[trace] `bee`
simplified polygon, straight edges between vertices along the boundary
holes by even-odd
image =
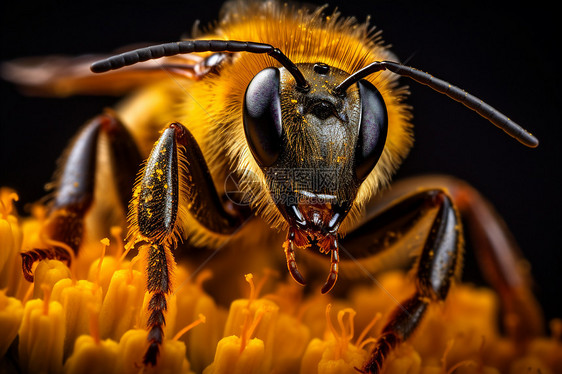
[[[509,235],[488,203],[471,187],[453,178],[418,178],[399,183],[388,193],[383,192],[413,144],[410,108],[405,101],[408,90],[398,84],[399,77],[412,79],[465,105],[526,146],[537,147],[537,139],[494,108],[452,84],[401,63],[368,26],[334,13],[326,15],[322,7],[312,11],[275,2],[233,2],[226,5],[221,21],[210,31],[193,39],[135,49],[91,63],[91,57],[76,63],[71,72],[65,60],[47,86],[54,90],[98,92],[139,90],[115,111],[108,110],[85,125],[70,146],[60,170],[47,226],[50,236],[78,251],[87,225],[84,218],[94,205],[128,206],[129,242],[145,247],[147,260],[147,289],[150,293],[149,344],[143,363],[155,365],[162,341],[167,297],[173,290],[170,279],[175,264],[173,252],[178,246],[220,248],[232,239],[251,235],[250,228],[274,227],[262,236],[284,236],[279,248],[266,248],[281,253],[289,273],[296,282],[305,286],[307,277],[299,269],[299,255],[320,254],[330,258],[321,292],[329,293],[336,284],[341,267],[365,264],[371,272],[381,270],[382,258],[396,257],[402,266],[415,254],[414,270],[418,291],[395,308],[362,371],[379,373],[388,354],[414,332],[430,303],[444,300],[455,277],[459,276],[463,254],[462,215],[475,232],[480,256],[506,304],[507,313],[515,313],[528,323],[518,325],[516,334],[529,335],[539,330],[540,316],[524,276],[517,269],[518,258]],[[115,196],[103,196],[105,201],[94,198],[100,186],[95,174],[100,137],[107,138],[111,167],[106,171],[115,185]],[[24,253],[24,273],[32,280],[32,263],[47,256],[70,260],[64,249],[56,247]],[[423,228],[426,235],[414,250],[408,240]],[[241,198],[228,193],[229,187],[227,180],[241,190]],[[139,178],[135,177],[144,158]]]

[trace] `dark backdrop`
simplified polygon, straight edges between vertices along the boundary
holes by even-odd
[[[397,178],[424,173],[446,173],[468,180],[493,202],[513,231],[523,251],[532,264],[536,283],[536,292],[549,318],[562,316],[561,310],[556,304],[562,282],[560,233],[562,229],[561,209],[560,80],[554,69],[559,68],[558,49],[560,42],[559,28],[554,26],[554,9],[544,9],[539,3],[520,5],[477,0],[465,6],[449,1],[368,1],[331,1],[345,15],[356,15],[361,21],[371,14],[373,24],[383,31],[383,36],[401,60],[453,83],[482,98],[534,133],[541,143],[538,149],[527,149],[470,111],[425,87],[403,80],[411,86],[416,138],[415,146]],[[212,0],[201,2],[114,2],[106,5],[100,2],[43,4],[32,7],[26,2],[2,2],[1,60],[35,55],[107,52],[130,43],[173,41],[190,30],[196,18],[204,25],[216,18],[221,3]],[[23,97],[11,85],[1,82],[0,135],[0,184],[16,188],[23,203],[32,202],[44,195],[42,183],[49,181],[56,159],[70,137],[82,123],[116,101],[109,97],[76,97],[63,100]],[[472,256],[469,251],[464,279],[480,282]]]

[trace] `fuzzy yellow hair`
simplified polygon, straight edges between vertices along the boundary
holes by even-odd
[[[336,11],[328,15],[324,14],[325,6],[312,11],[273,1],[248,3],[239,1],[226,4],[221,19],[210,32],[199,38],[248,41],[267,43],[279,48],[295,63],[309,63],[322,62],[351,74],[376,60],[395,60],[394,56],[383,44],[378,33],[373,32],[368,23],[359,23],[353,18],[344,18]],[[248,193],[255,197],[252,205],[266,221],[276,228],[286,228],[286,223],[275,206],[267,190],[263,173],[252,156],[245,137],[242,119],[242,106],[245,89],[255,75],[266,67],[279,66],[278,62],[267,55],[246,53],[240,53],[232,64],[224,64],[219,74],[209,75],[200,81],[189,83],[184,100],[178,107],[180,121],[186,125],[201,143],[203,151],[215,180],[222,181],[231,170],[238,172]],[[402,102],[408,90],[397,87],[396,76],[386,71],[366,77],[381,92],[388,110],[388,135],[383,153],[377,165],[360,187],[352,209],[342,228],[348,227],[350,222],[361,215],[364,204],[381,188],[389,184],[390,178],[410,149],[413,141],[411,130],[409,107]],[[264,186],[258,190],[250,190],[254,185]],[[250,183],[252,178],[258,178],[260,183]]]

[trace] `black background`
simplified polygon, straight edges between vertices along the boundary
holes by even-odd
[[[560,31],[554,24],[554,9],[545,8],[539,3],[528,3],[524,6],[486,1],[471,1],[467,6],[448,1],[384,1],[332,1],[330,10],[336,5],[345,16],[355,16],[363,21],[368,14],[401,60],[459,86],[488,102],[536,135],[542,144],[536,149],[528,149],[462,106],[426,88],[405,80],[412,92],[409,102],[413,107],[416,140],[414,148],[396,178],[425,173],[446,173],[465,179],[481,191],[493,203],[509,225],[533,268],[537,293],[548,318],[562,317],[557,301],[562,283],[560,234],[562,230],[560,112],[561,103],[559,70]],[[191,2],[125,2],[78,4],[61,2],[33,5],[23,1],[2,3],[2,61],[27,56],[58,54],[104,53],[130,43],[174,41],[189,32],[196,18],[204,25],[216,19],[220,6],[217,1]],[[0,136],[0,184],[16,188],[23,204],[37,200],[44,195],[43,184],[49,181],[58,156],[68,140],[82,123],[116,101],[109,97],[76,97],[65,99],[22,97],[13,86],[1,81]],[[464,279],[479,282],[474,259],[468,253]]]

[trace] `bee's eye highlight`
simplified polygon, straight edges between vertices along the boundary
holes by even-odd
[[[278,69],[274,68],[266,68],[260,72],[255,76],[247,87],[244,99],[243,112],[243,118],[245,134],[251,151],[258,164],[263,167],[271,166],[276,161],[280,151],[281,138],[282,132],[282,117],[280,97],[280,73]]]
[[[373,84],[365,80],[360,80],[358,83],[361,103],[361,117],[358,137],[356,145],[355,156],[355,161],[356,175],[359,181],[364,180],[374,167],[378,161],[382,153],[386,141],[388,121],[386,107],[382,96]]]

